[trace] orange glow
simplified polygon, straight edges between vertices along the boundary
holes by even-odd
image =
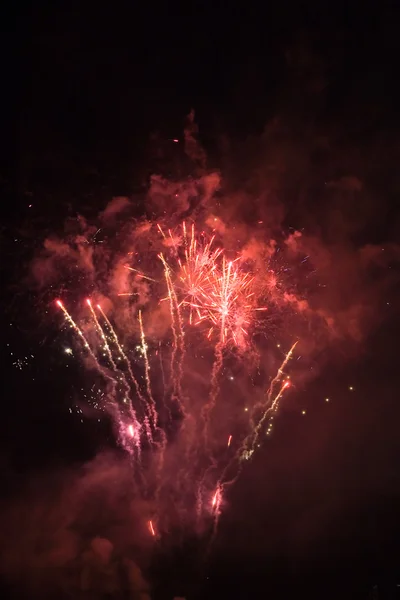
[[[151,520],[149,520],[148,525],[150,531],[153,537],[155,537],[155,532],[153,524]]]
[[[213,497],[212,504],[213,509],[216,505],[218,500],[219,494],[219,489],[217,489]]]

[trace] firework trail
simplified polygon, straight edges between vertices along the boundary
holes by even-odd
[[[183,362],[185,352],[184,341],[184,336],[182,320],[180,309],[169,266],[162,254],[158,255],[164,267],[164,272],[168,293],[168,297],[170,302],[171,324],[174,339],[173,348],[171,356],[171,375],[173,383],[173,397],[177,402],[183,414],[185,414],[185,409],[183,401],[182,392]]]
[[[285,390],[290,388],[290,381],[287,379],[282,383],[277,394],[273,398],[273,391],[283,375],[283,371],[292,356],[298,341],[296,341],[287,353],[268,389],[266,395],[266,401],[261,415],[256,425],[252,417],[250,421],[252,428],[250,432],[243,441],[240,447],[231,460],[227,463],[220,476],[217,483],[217,490],[213,498],[213,506],[215,503],[215,498],[219,498],[220,503],[222,499],[224,490],[228,487],[236,483],[240,475],[245,461],[250,459],[259,445],[258,443],[261,430],[266,421],[268,422],[268,417],[272,420],[271,413],[276,413],[278,409],[280,400]],[[227,446],[230,447],[232,440],[232,435],[229,435]],[[233,476],[228,477],[228,474],[233,471]],[[253,408],[260,408],[260,403]],[[215,528],[217,525],[217,518],[215,522]],[[269,428],[266,433],[269,434],[270,430]]]
[[[104,345],[104,349],[114,370],[117,371],[117,367],[116,363],[115,363],[104,332],[98,320],[94,310],[90,299],[86,299],[87,305],[88,305],[95,323],[96,328],[99,333]]]
[[[158,464],[156,468],[156,479],[157,481],[155,495],[156,500],[158,499],[160,492],[160,474],[161,474],[164,462],[164,455],[167,439],[163,429],[158,427],[158,414],[156,408],[156,404],[153,397],[151,386],[149,361],[147,351],[147,345],[143,325],[141,309],[138,313],[138,318],[140,330],[141,344],[141,349],[145,365],[145,371],[146,389],[150,403],[148,406],[150,410],[150,417],[154,430],[157,431],[161,439],[159,443],[155,442],[155,444],[159,450],[158,457],[157,455]]]
[[[159,342],[159,349],[157,355],[158,353],[159,359],[160,369],[162,380],[163,397],[163,401],[165,401],[165,397],[166,383],[164,367],[163,362],[163,358],[161,342]],[[170,412],[169,410],[169,415],[171,419],[171,416]]]
[[[81,330],[72,318],[63,304],[60,300],[57,300],[56,303],[63,312],[67,321],[80,337],[82,339],[84,346],[98,367],[100,370],[101,368],[99,364],[96,357],[93,353],[86,338]]]
[[[117,335],[111,323],[99,304],[97,306],[108,327],[113,340],[119,352],[120,356],[124,359],[129,375],[135,386],[137,395],[145,407],[147,404],[145,399],[141,393],[140,388],[138,382],[133,373],[132,369],[131,364],[120,343]]]
[[[164,267],[164,274],[167,287],[171,318],[171,328],[173,336],[173,343],[171,357],[170,373],[173,383],[173,396],[179,404],[180,403],[179,384],[177,380],[174,376],[175,369],[176,355],[178,347],[178,337],[175,322],[175,313],[176,313],[172,290],[172,285],[169,268],[162,254],[160,254],[159,257]],[[182,405],[181,408],[183,410]]]
[[[152,282],[155,282],[156,280],[152,278],[145,275],[138,270],[131,267],[127,265],[125,265],[125,268],[131,271],[136,273],[139,278],[145,279]],[[130,294],[118,294],[121,295],[132,295]]]
[[[151,389],[150,370],[149,362],[147,352],[147,346],[143,326],[142,313],[139,309],[138,318],[140,329],[141,345],[141,349],[144,360],[145,368],[145,374],[146,386],[148,397],[150,401],[150,415],[152,419],[154,427],[157,427],[157,414],[155,406],[155,402],[152,393]]]
[[[108,343],[107,338],[94,310],[90,299],[87,299],[87,303],[90,309],[96,328],[100,335],[104,345],[104,349],[108,358],[119,381],[123,383],[125,392],[124,395],[124,403],[129,402],[129,407],[131,414],[136,426],[135,429],[137,433],[139,429],[135,411],[134,410],[130,396],[132,391],[130,386],[123,371],[118,368],[116,361],[113,356],[111,349]],[[136,435],[134,436],[129,433],[130,437],[136,439]],[[97,305],[99,311],[101,306]],[[120,359],[119,355],[116,359]]]
[[[149,520],[148,523],[148,527],[150,532],[153,537],[155,537],[155,531],[154,526],[152,520]]]
[[[56,303],[60,308],[62,310],[67,321],[70,325],[75,331],[81,339],[85,348],[92,359],[97,369],[106,379],[112,383],[113,395],[115,391],[115,380],[107,374],[106,370],[102,367],[97,358],[95,354],[91,348],[85,336],[82,331],[74,321],[61,301],[57,299]]]
[[[117,415],[120,415],[120,409],[116,403],[117,380],[109,375],[101,365],[94,352],[90,347],[88,342],[80,328],[76,324],[60,300],[56,300],[56,304],[60,307],[64,314],[67,321],[82,340],[85,347],[94,361],[97,369],[112,385],[110,396]],[[116,374],[119,380],[124,382],[126,391],[130,389],[125,377],[123,373],[118,370],[102,328],[93,309],[90,299],[87,299],[86,302],[90,309],[96,328],[100,335],[104,344],[104,347]],[[128,406],[128,411],[131,422],[126,429],[127,434],[131,441],[136,452],[137,457],[140,459],[141,450],[140,445],[140,432],[141,428],[137,419],[136,413],[132,406]],[[125,396],[124,402],[127,400]]]
[[[285,390],[291,387],[290,381],[287,379],[282,383],[279,390],[273,398],[273,394],[284,373],[285,368],[292,356],[298,341],[296,341],[287,353],[276,375],[271,382],[266,395],[267,399],[260,418],[257,424],[244,441],[241,451],[241,458],[249,459],[253,454],[256,448],[259,438],[260,432],[264,424],[272,412],[276,412],[279,406],[279,402]],[[255,408],[259,408],[258,404]]]

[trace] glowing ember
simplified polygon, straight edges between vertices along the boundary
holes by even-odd
[[[212,506],[214,509],[217,504],[219,495],[219,491],[218,488],[214,495],[212,501]]]
[[[153,524],[151,520],[149,520],[148,525],[150,532],[153,537],[155,537],[155,532]]]

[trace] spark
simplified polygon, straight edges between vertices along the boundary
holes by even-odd
[[[155,536],[155,532],[153,524],[151,520],[148,521],[148,526],[151,534],[154,538]]]
[[[212,501],[212,508],[214,509],[218,509],[221,502],[221,490],[219,484],[213,496]]]
[[[127,265],[124,265],[126,269],[130,270],[136,273],[137,273],[138,276],[144,279],[154,282],[156,282],[156,280],[146,275],[145,275],[136,269],[131,267]],[[121,295],[129,295],[127,294],[118,294]]]
[[[229,447],[231,444],[232,439],[232,435],[229,435],[227,446]]]

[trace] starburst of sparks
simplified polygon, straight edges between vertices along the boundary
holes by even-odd
[[[183,258],[177,258],[179,269],[176,287],[183,296],[177,307],[189,307],[189,324],[198,324],[204,322],[209,324],[207,335],[209,340],[215,332],[220,340],[224,344],[230,341],[239,346],[245,345],[248,334],[248,329],[251,325],[253,311],[268,311],[267,306],[258,306],[253,284],[255,279],[248,273],[242,271],[239,266],[240,257],[232,260],[227,260],[221,248],[214,248],[215,236],[207,239],[203,233],[197,239],[193,223],[188,234],[185,222],[182,226]],[[164,239],[170,239],[175,246],[176,242],[170,229],[167,236],[159,225],[159,229]],[[161,257],[165,271],[169,273],[173,270],[162,254]]]

